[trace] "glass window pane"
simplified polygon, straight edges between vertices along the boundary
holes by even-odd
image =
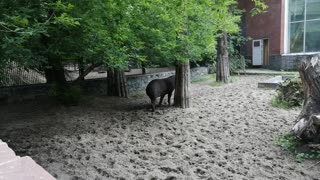
[[[314,21],[306,22],[306,40],[305,44],[306,48],[306,52],[313,52],[320,51],[320,20],[316,20],[318,21]]]
[[[290,23],[290,33],[289,31],[290,37],[290,53],[294,53],[303,52],[303,39],[304,23],[302,22],[298,22],[300,23]]]
[[[306,16],[307,20],[314,19],[320,19],[320,0],[307,0],[307,5]]]
[[[304,20],[305,8],[305,0],[289,0],[289,21],[292,22],[296,21],[300,21]]]

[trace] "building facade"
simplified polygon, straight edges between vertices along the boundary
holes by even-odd
[[[254,16],[249,13],[255,7],[251,0],[239,0],[239,7],[246,11],[243,16],[242,21],[242,25],[243,35],[250,39],[242,48],[241,50],[245,57],[250,60],[253,66],[261,66],[277,70],[281,69],[286,70],[295,69],[299,66],[300,62],[303,57],[312,55],[320,52],[320,0],[267,0],[265,1],[268,6],[267,12]]]

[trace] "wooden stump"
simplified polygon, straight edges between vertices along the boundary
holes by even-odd
[[[301,65],[299,71],[303,86],[304,90],[304,102],[302,110],[297,119],[297,122],[292,129],[292,133],[296,136],[303,139],[315,141],[314,140],[318,139],[320,132],[320,53],[311,57],[307,58],[303,60]]]

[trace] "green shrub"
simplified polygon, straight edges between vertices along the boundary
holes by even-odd
[[[50,95],[59,103],[63,105],[69,106],[73,106],[78,105],[80,101],[82,98],[82,91],[80,86],[78,85],[62,85],[54,84],[51,90]]]
[[[275,139],[276,144],[282,148],[283,149],[290,152],[294,153],[297,147],[302,144],[300,140],[291,134],[287,133],[289,134],[285,134],[280,136]]]
[[[272,104],[273,107],[276,107],[284,109],[290,109],[291,107],[288,102],[284,101],[280,98],[278,97],[280,96],[275,96],[272,100],[271,104]]]
[[[297,153],[296,156],[296,160],[299,162],[301,162],[306,159],[320,159],[320,150],[317,151],[313,150],[311,152],[305,153]]]
[[[239,70],[245,70],[245,69],[247,66],[246,60],[245,60],[244,56],[240,55],[236,55],[234,56],[230,56],[229,59],[229,70],[231,75],[233,75],[237,74]],[[209,74],[213,74],[216,73],[216,67],[217,63],[215,60],[209,67]]]
[[[295,78],[291,79],[289,78],[279,85],[278,90],[277,88],[277,93],[276,97],[274,97],[272,101],[272,105],[276,107],[287,108],[295,107],[297,106],[301,106],[303,102],[304,98],[303,94],[304,94],[302,85],[301,80],[300,78]]]
[[[306,159],[320,159],[320,150],[308,149],[304,149],[304,152],[298,151],[298,147],[299,148],[303,147],[304,143],[302,141],[291,134],[288,133],[275,138],[275,141],[276,145],[280,146],[283,150],[290,152],[291,154],[295,156],[297,161],[300,162]]]
[[[230,74],[236,74],[238,70],[245,70],[245,69],[247,66],[246,60],[243,55],[241,55],[240,51],[240,47],[250,40],[250,39],[247,38],[243,36],[242,37],[242,33],[237,33],[235,34],[228,34],[228,46],[229,62]]]
[[[209,65],[208,66],[208,74],[215,74],[216,72],[216,63],[218,62],[214,61]]]
[[[238,70],[245,70],[246,66],[247,67],[245,58],[244,57],[244,56],[237,54],[239,55],[230,56],[229,61],[230,74],[236,74]]]

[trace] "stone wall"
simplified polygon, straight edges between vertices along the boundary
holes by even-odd
[[[171,76],[175,74],[175,71],[166,71],[168,72],[154,73],[141,75],[127,76],[128,89],[129,93],[132,92],[137,91],[144,90],[149,82],[154,79],[160,79],[165,78]],[[192,68],[191,71],[191,79],[193,79],[202,76],[208,75],[208,68],[206,67],[198,67],[196,68]]]
[[[96,95],[107,95],[107,91],[108,87],[107,80],[106,78],[100,78],[98,79],[93,79],[85,80],[82,85],[82,90],[83,90],[85,94]]]
[[[154,79],[160,79],[168,77],[175,74],[175,71],[170,71],[168,72],[156,73],[140,75],[127,76],[127,80],[128,88],[129,93],[136,91],[144,90],[149,82]]]
[[[263,67],[268,69],[275,70],[297,70],[300,65],[302,60],[305,58],[312,56],[314,55],[271,55],[273,56],[269,56],[269,65],[264,65]],[[245,58],[249,60],[248,62],[250,69],[251,67],[255,67],[257,66],[252,66],[252,56],[246,56]]]
[[[51,85],[45,84],[36,84],[32,85],[28,85],[5,87],[0,87],[0,104],[4,104],[8,103],[17,102],[35,99],[43,97],[48,97],[51,87]],[[155,73],[140,75],[128,75],[127,77],[128,89],[129,93],[137,91],[144,90],[149,82],[154,79],[159,79],[168,77],[175,74],[175,71],[170,71],[164,72]],[[95,79],[85,80],[82,86],[85,93],[92,95],[107,95],[107,82],[106,78],[101,78],[99,79]],[[191,79],[206,75],[208,74],[208,70],[205,66],[191,69]]]
[[[50,92],[51,85],[45,84],[36,84],[32,85],[23,85],[19,86],[1,87],[0,90],[0,104],[4,104],[13,102],[17,102],[35,99],[46,96],[48,96],[49,90]]]

